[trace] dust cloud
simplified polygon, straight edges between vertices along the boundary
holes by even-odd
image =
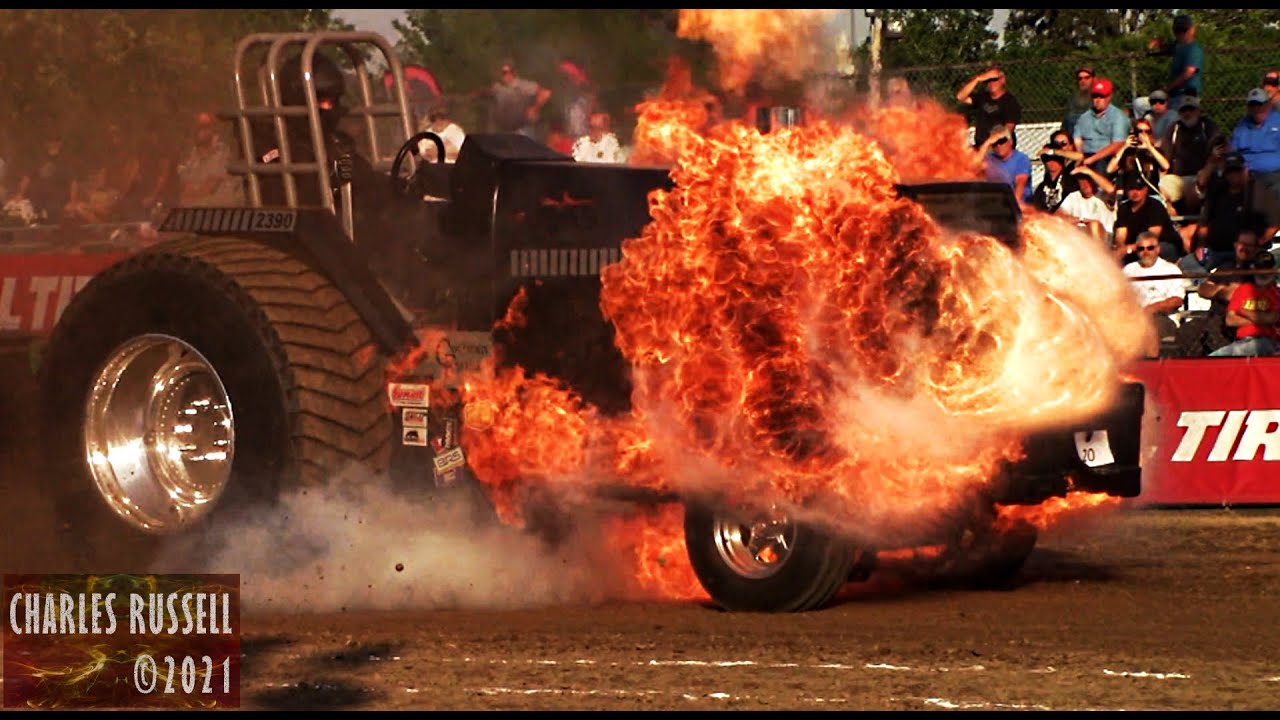
[[[261,506],[218,524],[217,536],[201,538],[202,546],[216,548],[204,563],[191,563],[192,547],[176,547],[157,562],[160,572],[199,572],[240,574],[243,608],[258,612],[322,612],[411,609],[516,609],[555,605],[591,604],[624,597],[627,587],[615,563],[609,561],[589,519],[577,518],[569,535],[553,545],[537,535],[501,524],[483,512],[483,499],[462,491],[428,497],[422,492],[392,492],[381,479],[366,472],[348,471],[327,487],[285,493],[277,505]]]

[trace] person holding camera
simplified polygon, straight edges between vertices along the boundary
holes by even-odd
[[[1114,177],[1119,177],[1123,186],[1129,177],[1137,177],[1159,196],[1159,184],[1161,173],[1167,172],[1170,166],[1169,162],[1155,146],[1153,140],[1153,126],[1150,120],[1143,118],[1135,121],[1131,131],[1122,149],[1112,156],[1107,166],[1107,173]]]
[[[1033,191],[1031,204],[1041,211],[1052,214],[1056,212],[1067,196],[1079,189],[1078,177],[1068,172],[1083,155],[1071,149],[1069,136],[1063,131],[1057,131],[1052,135],[1049,143],[1040,149],[1039,158],[1044,168],[1043,178]]]
[[[1007,90],[1007,78],[1003,70],[996,66],[992,67],[972,77],[956,94],[957,101],[973,107],[974,147],[981,148],[987,140],[994,128],[999,125],[1007,127],[1010,140],[1015,149],[1017,145],[1016,126],[1021,120],[1021,106],[1015,96]],[[977,89],[979,84],[986,82],[984,89]]]

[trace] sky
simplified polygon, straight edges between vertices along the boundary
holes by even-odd
[[[399,35],[392,27],[391,23],[393,19],[403,19],[406,10],[400,9],[335,9],[334,14],[353,24],[356,30],[381,33],[393,46],[399,39]]]

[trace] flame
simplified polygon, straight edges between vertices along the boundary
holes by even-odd
[[[632,368],[632,411],[608,417],[550,378],[490,363],[466,379],[467,406],[479,408],[462,439],[471,465],[507,522],[522,524],[532,497],[548,494],[573,507],[602,485],[621,485],[774,507],[794,517],[841,529],[874,547],[916,546],[989,486],[1000,465],[1023,456],[1019,439],[1032,431],[1082,420],[1108,406],[1124,368],[1140,355],[1149,330],[1126,279],[1105,250],[1063,220],[1031,213],[1024,219],[1019,250],[986,235],[942,229],[919,205],[898,195],[895,184],[916,179],[977,179],[982,161],[965,146],[963,120],[930,102],[860,111],[846,123],[826,119],[764,135],[740,121],[717,122],[711,105],[676,63],[663,92],[638,106],[637,156],[671,163],[674,188],[650,194],[650,224],[622,245],[622,261],[603,270],[600,307],[615,329],[615,343]],[[696,582],[675,567],[683,532],[668,515],[634,517],[614,527],[614,541],[635,551],[635,576],[642,589],[669,597],[694,597]],[[1074,493],[1033,508],[1000,508],[1002,522],[1019,517],[1042,527],[1065,515],[1108,505],[1108,497]],[[516,300],[500,326],[522,323],[522,300]],[[690,29],[712,15],[736,11],[696,11],[687,16]],[[724,16],[764,22],[767,12]]]
[[[705,41],[713,46],[720,63],[720,87],[731,92],[743,89],[750,80],[762,78],[766,82],[781,80],[799,80],[817,61],[823,25],[838,11],[826,9],[812,10],[785,10],[681,9],[678,18],[677,37]]]
[[[999,506],[998,511],[997,527],[1008,527],[1020,520],[1030,523],[1039,529],[1043,530],[1067,518],[1083,515],[1099,509],[1118,507],[1122,503],[1121,499],[1102,493],[1069,492],[1065,497],[1053,497],[1038,505],[1032,506]]]

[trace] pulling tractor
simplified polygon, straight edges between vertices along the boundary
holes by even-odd
[[[631,401],[628,368],[599,309],[600,269],[621,259],[621,243],[649,223],[648,193],[673,186],[667,167],[580,163],[522,135],[470,134],[453,164],[433,133],[415,133],[400,61],[384,37],[359,31],[249,35],[235,49],[235,107],[226,114],[241,148],[227,171],[242,177],[247,201],[243,207],[176,207],[158,225],[161,240],[101,270],[71,300],[50,338],[41,374],[45,471],[65,531],[88,571],[133,571],[176,539],[205,533],[251,506],[271,505],[287,490],[318,486],[353,464],[400,485],[432,487],[469,482],[457,406],[435,406],[430,389],[446,360],[432,347],[413,381],[389,383],[388,362],[419,343],[423,328],[438,331],[450,363],[472,365],[487,355],[557,378],[606,413],[626,412]],[[728,507],[711,498],[665,498],[686,505],[684,533],[693,567],[713,601],[730,610],[799,611],[823,607],[848,580],[866,575],[871,566],[857,540],[765,510]],[[1059,428],[1027,439],[1027,459],[1007,468],[990,503],[1036,503],[1067,492],[1068,473],[1080,488],[1131,497],[1140,493],[1139,444],[1143,388],[1131,384],[1111,410],[1083,425]],[[1018,209],[1007,187],[977,182],[900,186],[945,226],[979,227],[1017,242]],[[347,120],[356,123],[357,149],[378,175],[373,187],[350,181],[350,157],[333,156],[324,134],[311,67],[323,53],[347,58],[354,69]],[[972,577],[1008,578],[1035,546],[1034,531],[965,546]],[[493,327],[520,290],[530,291],[523,332],[496,343]],[[300,62],[305,104],[282,103],[282,71],[289,57]],[[374,91],[365,59],[380,54],[393,78],[389,99]],[[1110,463],[1088,462],[1079,436],[1106,441]],[[992,535],[988,528],[948,528],[947,537]],[[585,200],[569,208],[539,201],[563,196]],[[283,190],[283,202],[266,202],[268,186]],[[361,201],[379,197],[375,212]]]

